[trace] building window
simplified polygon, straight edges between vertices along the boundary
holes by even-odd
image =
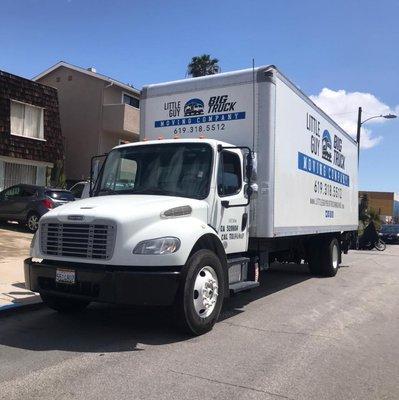
[[[122,103],[127,104],[136,108],[139,108],[139,99],[136,98],[132,96],[125,93],[123,93]]]
[[[11,134],[21,136],[39,139],[44,139],[43,124],[43,108],[38,107],[30,105],[15,101],[11,101],[11,110],[10,114],[11,124]]]

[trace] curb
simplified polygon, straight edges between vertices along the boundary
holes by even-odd
[[[38,301],[33,303],[23,304],[17,303],[13,303],[2,306],[0,306],[0,317],[9,315],[16,312],[20,312],[39,309],[43,306],[43,302],[40,300]]]

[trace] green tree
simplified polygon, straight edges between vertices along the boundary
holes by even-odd
[[[379,213],[375,210],[371,208],[370,208],[367,213],[368,217],[368,223],[373,222],[377,230],[379,230],[381,227],[381,221]]]
[[[359,204],[359,220],[362,224],[364,227],[367,223],[368,219],[367,208],[368,210],[368,196],[369,195],[365,194],[361,197]]]
[[[64,164],[62,160],[59,160],[54,163],[54,166],[51,171],[50,183],[51,187],[58,188],[66,188],[66,179],[64,171]]]
[[[188,75],[193,77],[197,77],[216,74],[220,72],[220,68],[218,64],[219,60],[215,58],[211,58],[210,54],[204,54],[202,55],[193,57],[191,61],[188,65],[188,69],[187,71]]]

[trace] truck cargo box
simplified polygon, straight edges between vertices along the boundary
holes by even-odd
[[[320,109],[300,90],[272,65],[258,68],[147,86],[143,88],[141,106],[141,139],[197,138],[202,137],[219,140],[238,146],[249,146],[256,154],[256,182],[258,190],[251,203],[250,223],[250,237],[265,238],[356,230],[358,223],[358,166],[357,143],[325,113]]]

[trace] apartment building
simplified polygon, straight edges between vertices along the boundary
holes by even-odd
[[[87,69],[75,66],[65,62],[60,62],[33,78],[35,81],[56,88],[58,92],[62,132],[65,138],[65,172],[67,180],[70,184],[83,179],[87,179],[89,175],[91,158],[96,155],[105,153],[120,143],[133,142],[139,140],[139,107],[140,91],[128,85],[96,72],[94,68]]]
[[[62,163],[64,156],[58,105],[57,93],[55,89],[9,73],[4,71],[0,71],[0,190],[19,183],[45,185],[49,184],[52,169],[57,162]]]
[[[390,223],[393,221],[394,213],[394,192],[387,192],[365,191],[359,191],[359,201],[365,198],[367,201],[367,209],[372,209],[378,213],[382,222],[385,223]]]

